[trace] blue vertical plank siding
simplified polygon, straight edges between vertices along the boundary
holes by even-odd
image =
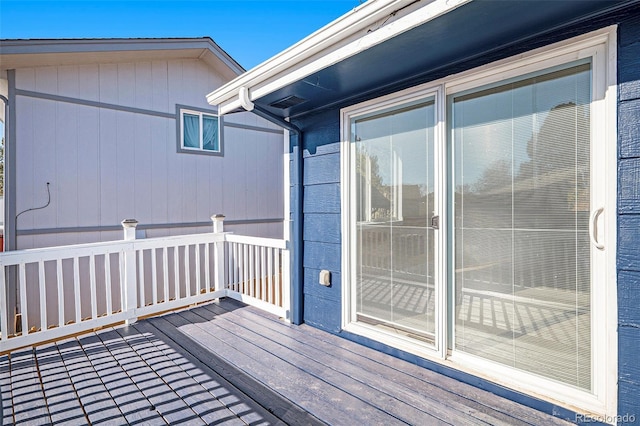
[[[636,14],[619,23],[618,32],[618,151],[619,155],[618,174],[619,183],[618,194],[618,251],[617,255],[618,275],[618,357],[618,415],[635,414],[637,420],[640,416],[640,365],[637,358],[640,351],[640,113],[640,14]]]
[[[633,414],[640,417],[640,369],[638,361],[640,350],[640,7],[629,10],[556,31],[534,40],[505,48],[501,51],[493,50],[490,55],[474,57],[464,65],[457,65],[448,71],[439,70],[431,77],[436,78],[495,61],[512,55],[618,23],[617,65],[618,79],[618,183],[617,206],[618,241],[617,245],[618,333],[618,415]],[[305,310],[304,319],[308,324],[358,342],[375,349],[408,360],[483,388],[487,388],[530,406],[568,419],[571,413],[550,403],[500,387],[483,379],[427,362],[419,357],[369,339],[341,331],[341,279],[345,271],[341,271],[340,162],[340,108],[353,104],[353,100],[324,111],[294,119],[294,123],[304,132],[304,271],[303,286]],[[332,287],[319,286],[318,275],[321,269],[329,269],[332,274]],[[414,81],[404,80],[402,84],[407,87],[424,82],[430,78],[423,76]],[[371,93],[355,98],[358,102],[376,97],[385,92]]]

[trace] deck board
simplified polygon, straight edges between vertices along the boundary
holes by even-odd
[[[88,419],[90,423],[108,422],[125,424],[126,420],[118,406],[114,404],[112,395],[110,394],[97,371],[87,356],[79,342],[75,339],[70,339],[58,345],[62,359],[69,374],[70,379],[77,393],[79,402],[86,413]],[[103,371],[102,367],[97,370]]]
[[[217,424],[250,424],[254,425],[265,424],[278,424],[279,420],[265,409],[257,404],[251,399],[242,400],[238,396],[239,390],[229,391],[236,388],[228,382],[216,371],[212,370],[211,365],[206,365],[197,358],[198,354],[202,359],[206,359],[211,364],[213,359],[210,353],[203,350],[198,351],[191,345],[189,354],[185,354],[183,348],[176,343],[172,338],[162,340],[159,349],[207,392],[205,394],[199,393],[196,397],[204,399],[210,411],[203,411],[202,418],[206,420],[210,418]],[[143,332],[157,335],[161,331],[148,321],[135,324],[135,328]],[[180,333],[169,328],[167,338],[174,331],[179,338]]]
[[[224,300],[141,321],[128,326],[104,330],[0,357],[0,387],[2,424],[161,424],[298,425],[410,424],[493,425],[559,425],[568,423],[488,392],[306,325],[298,326],[288,324],[270,314],[231,299]]]
[[[36,356],[42,380],[42,386],[53,424],[59,424],[63,422],[67,425],[71,426],[78,425],[78,426],[87,424],[86,414],[83,409],[77,402],[78,396],[74,388],[57,347],[54,345],[36,348]]]
[[[12,402],[14,413],[15,422],[20,423],[28,420],[30,425],[42,425],[51,424],[51,419],[39,378],[33,349],[30,348],[13,354],[11,358],[11,374]]]
[[[375,362],[374,367],[386,380],[394,381],[408,385],[414,391],[429,395],[433,395],[434,390],[431,386],[447,392],[441,398],[442,403],[446,404],[456,399],[470,408],[477,410],[468,412],[474,416],[479,412],[489,412],[493,416],[497,417],[496,422],[501,418],[509,424],[516,424],[520,421],[531,425],[546,424],[557,424],[566,425],[566,422],[505,398],[500,398],[490,392],[464,384],[452,378],[437,373],[369,348],[354,343],[342,338],[305,325],[297,327],[293,326],[287,326],[276,318],[258,309],[248,306],[241,309],[236,309],[243,304],[232,299],[222,306],[232,311],[238,315],[245,315],[258,325],[264,322],[256,318],[262,318],[269,321],[267,328],[275,327],[279,330],[289,329],[286,331],[296,340],[309,345],[315,344],[317,348],[324,348],[339,356],[341,360],[349,360],[357,364],[361,363],[367,360]]]
[[[192,376],[181,360],[174,357],[175,352],[167,345],[153,337],[149,337],[151,333],[147,327],[134,326],[135,330],[146,336],[153,347],[163,358],[149,364],[153,368],[160,373],[163,378],[175,393],[182,398],[187,405],[207,424],[244,425],[244,421],[237,416],[230,413],[214,394],[210,393],[197,379]]]
[[[377,408],[390,416],[410,424],[428,422],[434,425],[440,421],[455,424],[464,424],[470,417],[449,409],[445,404],[435,402],[430,398],[424,399],[409,391],[398,386],[380,386],[381,383],[391,384],[391,382],[381,381],[381,376],[358,365],[344,362],[339,363],[339,369],[334,366],[336,358],[335,354],[314,349],[269,328],[256,323],[251,332],[246,339],[278,356],[292,366],[296,366],[308,374],[323,381],[328,385],[345,391],[354,397],[371,405],[371,401],[375,401],[376,407],[370,406],[370,410]],[[213,304],[202,307],[218,317],[224,328],[235,334],[242,334],[252,322],[243,321],[238,315],[228,316],[222,314],[229,313]]]
[[[132,380],[139,388],[149,402],[146,410],[158,412],[168,424],[192,424],[197,425],[205,423],[195,413],[167,384],[162,377],[163,371],[161,365],[157,371],[152,364],[156,362],[157,355],[151,350],[145,338],[137,333],[131,328],[121,328],[116,331],[129,346],[132,352],[124,356],[115,356],[117,360],[122,364]]]
[[[386,395],[383,400],[391,404],[387,411],[410,423],[415,423],[432,417],[456,424],[462,424],[468,421],[470,414],[479,422],[495,425],[521,425],[527,423],[515,418],[493,410],[489,413],[487,407],[413,376],[403,371],[399,371],[354,352],[333,345],[329,345],[308,333],[301,331],[299,327],[292,327],[282,323],[261,324],[257,319],[261,317],[247,309],[233,311],[234,315],[233,321],[240,327],[250,327],[283,346],[308,358],[320,362],[324,367],[332,370],[338,368],[352,379],[366,386],[370,386],[378,396],[368,400],[380,401],[379,395]],[[212,304],[204,307],[218,314],[225,312],[220,306]],[[334,366],[336,358],[342,360],[338,367]],[[407,417],[415,410],[416,418]],[[341,386],[339,379],[334,385]]]
[[[80,340],[80,341],[90,360],[96,368],[105,386],[109,388],[109,393],[115,406],[117,406],[128,423],[133,424],[139,423],[166,424],[161,415],[154,410],[151,410],[149,402],[138,386],[130,376],[125,365],[117,360],[130,356],[130,349],[115,331],[108,331],[95,335],[90,335]]]
[[[14,424],[12,401],[11,379],[10,368],[10,361],[8,355],[2,355],[0,358],[0,424],[5,425]]]

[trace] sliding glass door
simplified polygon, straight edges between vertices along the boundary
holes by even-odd
[[[355,254],[357,261],[355,276],[355,311],[357,321],[371,325],[386,333],[410,336],[431,343],[435,340],[435,289],[434,270],[435,266],[434,231],[430,221],[434,214],[435,170],[434,159],[435,98],[428,98],[380,110],[357,117],[351,122],[352,152],[352,178],[355,188]]]
[[[453,287],[455,306],[452,312],[454,333],[453,349],[585,389],[591,390],[591,267],[589,229],[591,182],[590,113],[592,74],[590,61],[583,61],[520,78],[451,95],[448,99],[453,170],[451,186],[454,224]]]
[[[616,93],[609,88],[604,38],[596,39],[529,60],[518,58],[501,64],[359,104],[343,110],[343,261],[345,300],[343,321],[345,329],[403,350],[473,372],[520,391],[549,395],[550,399],[605,411],[615,397],[615,381],[605,373],[615,364],[615,288],[615,132],[611,130]]]

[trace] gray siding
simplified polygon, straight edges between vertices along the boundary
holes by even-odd
[[[47,208],[23,213],[18,220],[18,249],[120,238],[120,233],[113,231],[20,235],[20,230],[82,227],[95,228],[117,226],[124,218],[135,218],[142,224],[166,224],[206,222],[213,213],[224,213],[230,221],[283,218],[283,138],[281,134],[231,127],[224,129],[224,157],[176,153],[176,104],[209,109],[204,95],[225,82],[200,60],[171,60],[149,62],[32,68],[16,70],[17,108],[16,143],[17,147],[16,212],[43,205],[47,200],[46,182],[50,182],[51,202]],[[230,230],[270,237],[282,236],[282,224],[270,223],[231,226]],[[236,114],[224,118],[227,122],[274,129],[273,125],[250,114]],[[147,237],[205,231],[208,228],[178,228],[148,230]],[[68,102],[55,97],[64,97],[125,107],[125,110]],[[53,100],[40,98],[28,93],[55,95]],[[153,115],[143,110],[161,113]]]

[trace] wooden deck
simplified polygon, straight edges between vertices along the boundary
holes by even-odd
[[[2,424],[36,425],[41,424],[229,424],[356,425],[433,424],[548,425],[568,423],[484,391],[305,325],[295,326],[284,323],[276,317],[230,299],[224,299],[218,302],[138,322],[128,327],[110,329],[0,357],[0,380]]]

